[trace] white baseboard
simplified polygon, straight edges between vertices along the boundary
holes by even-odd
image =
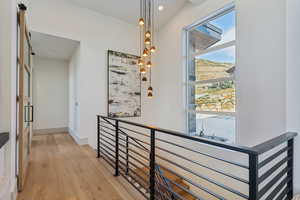
[[[88,144],[88,138],[81,138],[76,135],[73,130],[69,128],[68,131],[69,133],[73,138],[78,145],[84,145]]]
[[[44,134],[51,134],[60,133],[64,133],[68,132],[68,127],[60,127],[62,128],[58,128],[42,129],[37,129],[33,130],[33,134],[35,135]]]

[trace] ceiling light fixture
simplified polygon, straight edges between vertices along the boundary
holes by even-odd
[[[144,20],[145,19],[141,18],[139,20],[139,25],[142,26],[145,24]]]
[[[156,47],[154,46],[153,45],[150,49],[151,53],[154,53],[156,51]]]
[[[164,10],[164,6],[163,5],[159,5],[158,8],[159,11],[163,11]]]
[[[144,76],[142,79],[143,82],[146,82],[147,81],[147,77]]]
[[[150,61],[148,61],[146,65],[148,68],[152,67],[152,62]]]
[[[151,32],[149,31],[148,30],[145,34],[146,39],[147,38],[150,38],[151,36]]]
[[[148,96],[149,97],[153,97],[153,90],[151,81],[152,75],[151,69],[153,65],[153,55],[156,51],[157,50],[155,44],[154,46],[155,41],[154,38],[155,34],[158,30],[159,29],[155,26],[156,24],[156,19],[159,12],[156,9],[158,8],[161,12],[164,8],[165,7],[163,5],[159,5],[158,2],[160,0],[140,0],[140,17],[138,21],[138,22],[140,29],[140,58],[138,62],[138,65],[140,69],[140,73],[142,74],[142,81],[147,83],[149,79]],[[148,73],[149,71],[149,76],[145,73]]]
[[[146,70],[143,66],[140,70],[141,75],[142,74],[145,74],[146,72]]]

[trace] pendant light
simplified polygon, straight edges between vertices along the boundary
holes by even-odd
[[[140,69],[140,73],[142,74],[142,82],[148,82],[148,79],[149,81],[149,86],[147,91],[148,93],[148,97],[153,97],[153,89],[151,85],[151,79],[152,74],[151,69],[153,65],[153,54],[156,53],[156,47],[154,44],[155,42],[154,37],[157,30],[156,28],[155,30],[155,17],[156,19],[158,13],[155,8],[158,7],[158,0],[140,0],[140,17],[138,21],[138,24],[140,28],[140,58],[138,61],[138,65]],[[147,73],[149,72],[149,80],[147,77],[145,74]]]

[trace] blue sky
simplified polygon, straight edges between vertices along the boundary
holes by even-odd
[[[212,24],[222,29],[224,34],[225,33],[227,32],[235,26],[235,11],[233,11],[229,13],[210,22]]]
[[[222,29],[223,30],[222,39],[222,40],[215,45],[219,45],[230,41],[235,40],[235,11],[233,11],[216,19],[210,22],[212,24]],[[235,47],[231,47],[224,49],[206,54],[198,57],[197,58],[205,59],[218,62],[224,62],[235,63]]]

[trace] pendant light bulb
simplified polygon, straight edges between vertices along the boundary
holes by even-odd
[[[146,23],[145,22],[143,18],[140,18],[139,21],[139,25],[142,26]]]
[[[150,98],[152,98],[153,97],[153,93],[152,92],[148,92],[148,95],[146,95]]]
[[[148,30],[145,34],[146,39],[147,38],[150,38],[151,36],[151,32],[149,31]]]
[[[140,66],[144,65],[144,61],[141,59],[138,60],[138,65]]]
[[[144,76],[142,79],[143,82],[146,82],[147,81],[147,77]]]
[[[145,44],[148,45],[152,44],[151,43],[151,39],[150,38],[146,38],[145,40]]]
[[[148,88],[148,92],[153,92],[153,90],[152,86],[149,86]]]
[[[149,51],[146,47],[143,52],[143,56],[146,57],[149,55]]]
[[[146,70],[143,66],[140,70],[141,75],[142,74],[145,74],[146,72]]]
[[[156,51],[156,47],[154,46],[153,45],[150,49],[151,53],[154,53]]]
[[[152,67],[152,62],[150,61],[148,61],[146,65],[149,69],[150,68]]]

